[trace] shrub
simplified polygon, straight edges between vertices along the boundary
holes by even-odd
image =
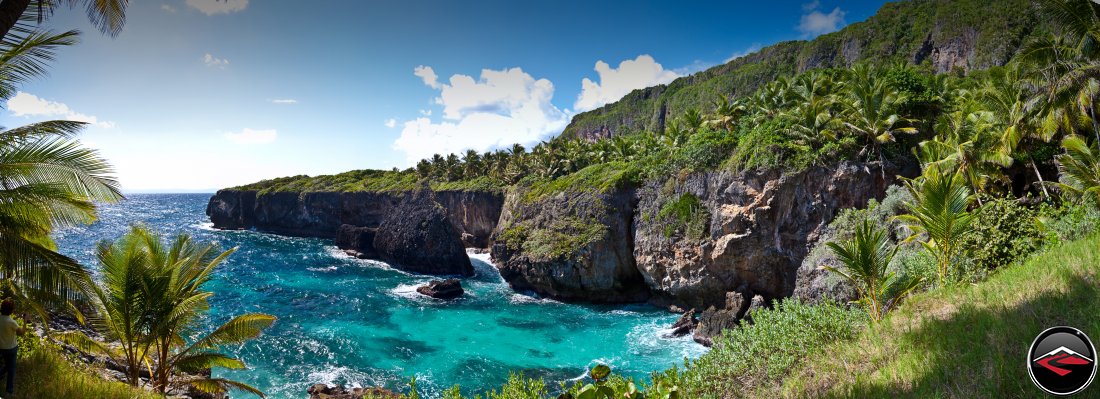
[[[975,217],[972,223],[974,231],[964,241],[964,246],[976,268],[990,270],[1022,259],[1040,247],[1042,236],[1036,220],[1037,214],[1032,210],[1020,205],[1014,199],[1000,198],[988,201],[975,212]]]
[[[687,363],[683,373],[674,372],[669,375],[679,379],[684,398],[709,398],[728,397],[730,393],[743,392],[747,387],[778,380],[803,359],[814,354],[830,342],[852,339],[867,321],[867,315],[857,309],[849,309],[834,302],[827,302],[817,305],[804,304],[796,299],[787,299],[778,303],[774,309],[762,309],[753,312],[753,324],[734,329],[725,330],[724,335],[716,339],[712,350],[696,360]]]
[[[658,217],[666,221],[665,227],[663,232],[666,237],[670,237],[681,231],[686,238],[697,239],[703,238],[708,234],[710,215],[706,208],[696,196],[690,193],[684,193],[675,199],[667,202],[658,213]]]

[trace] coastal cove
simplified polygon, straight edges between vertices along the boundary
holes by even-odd
[[[260,338],[240,347],[225,348],[248,363],[249,370],[214,372],[263,388],[270,398],[301,398],[311,383],[362,385],[403,389],[414,376],[421,391],[431,397],[456,384],[471,392],[501,385],[511,370],[546,379],[549,385],[579,377],[596,361],[612,364],[618,374],[643,377],[699,356],[707,350],[687,336],[673,339],[662,337],[678,316],[650,305],[590,305],[568,304],[516,293],[507,285],[485,255],[470,255],[476,274],[462,281],[467,294],[453,303],[422,297],[414,289],[433,278],[399,271],[381,262],[356,259],[343,254],[328,239],[287,237],[245,230],[227,231],[211,229],[204,212],[210,194],[134,194],[121,203],[102,206],[99,221],[89,226],[65,229],[54,234],[60,251],[96,269],[95,243],[115,239],[135,222],[157,227],[164,234],[187,233],[203,241],[217,241],[224,248],[240,247],[218,271],[209,288],[213,293],[209,326],[221,323],[232,314],[244,311],[270,313],[280,320]]]

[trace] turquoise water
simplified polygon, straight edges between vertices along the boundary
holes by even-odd
[[[349,258],[336,249],[329,240],[285,237],[248,231],[220,231],[211,229],[204,213],[209,194],[131,195],[129,201],[103,207],[98,223],[57,233],[60,251],[94,267],[95,242],[117,238],[133,223],[143,223],[167,234],[186,232],[202,240],[216,241],[226,248],[236,246],[240,248],[218,271],[208,288],[213,291],[211,325],[243,312],[265,312],[280,318],[261,338],[228,350],[247,362],[249,370],[219,373],[262,388],[271,398],[303,398],[310,383],[339,383],[406,389],[408,380],[415,377],[422,393],[434,398],[441,390],[459,383],[467,393],[499,386],[512,370],[546,378],[551,385],[583,375],[585,368],[597,362],[610,363],[618,373],[642,377],[701,355],[704,349],[687,338],[668,339],[661,336],[676,316],[646,305],[592,306],[566,304],[515,293],[509,289],[485,255],[473,255],[476,275],[463,281],[468,295],[451,303],[418,296],[414,287],[431,279],[398,271],[383,263]]]

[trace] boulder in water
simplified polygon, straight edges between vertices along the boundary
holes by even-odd
[[[310,399],[360,399],[364,397],[377,398],[397,399],[401,396],[387,389],[373,387],[369,388],[354,388],[348,389],[341,385],[333,386],[329,386],[325,384],[315,384],[307,389]]]
[[[459,280],[457,279],[447,279],[445,280],[436,280],[432,281],[426,285],[417,288],[417,292],[423,295],[439,299],[453,299],[463,295],[464,291]]]
[[[683,314],[671,327],[672,331],[666,336],[671,337],[680,337],[691,333],[695,328],[698,323],[698,321],[695,315],[696,311],[695,308],[683,313]]]
[[[449,221],[446,210],[435,201],[433,192],[425,188],[406,196],[393,212],[389,213],[378,228],[374,237],[372,246],[382,260],[401,270],[425,274],[470,276],[474,274],[473,266],[460,239],[460,235]]]

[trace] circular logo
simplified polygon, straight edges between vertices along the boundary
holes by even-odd
[[[1096,358],[1096,350],[1089,338],[1081,331],[1072,327],[1060,326],[1047,329],[1038,335],[1030,348],[1027,361],[1029,373],[1034,383],[1042,390],[1055,395],[1072,395],[1085,389],[1093,380],[1097,372]]]

